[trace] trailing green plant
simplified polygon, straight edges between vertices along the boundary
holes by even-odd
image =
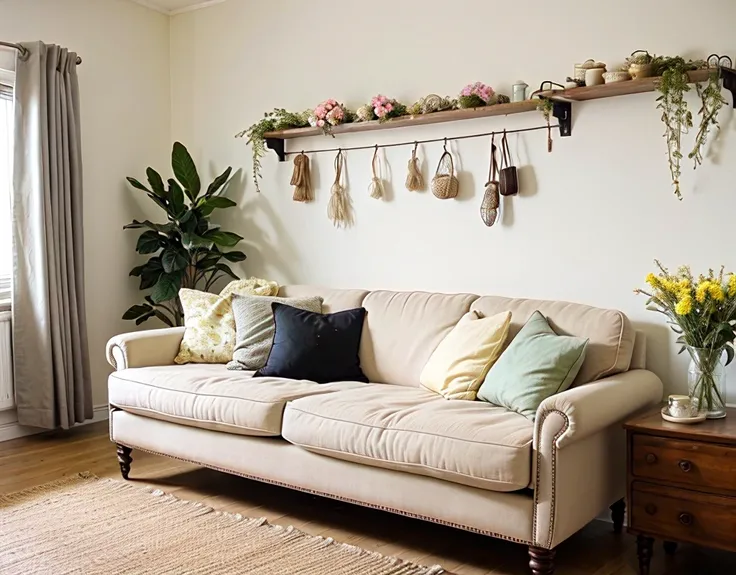
[[[140,290],[152,290],[144,299],[145,303],[134,305],[124,313],[123,319],[136,321],[137,326],[154,316],[169,326],[183,325],[184,316],[178,293],[181,288],[209,290],[220,278],[239,278],[225,262],[240,262],[247,258],[242,251],[224,251],[235,246],[244,238],[234,233],[221,230],[219,225],[210,223],[211,214],[217,209],[224,209],[236,206],[234,201],[223,196],[232,171],[230,166],[204,190],[194,162],[184,145],[176,141],[172,150],[172,168],[175,177],[164,182],[162,176],[151,167],[146,170],[148,186],[131,177],[126,178],[131,186],[146,193],[151,200],[165,212],[167,220],[164,224],[134,220],[123,229],[145,229],[137,239],[136,250],[139,254],[150,256],[147,262],[132,269],[129,275],[140,278]]]
[[[300,113],[290,112],[282,108],[276,108],[271,112],[266,112],[261,120],[235,135],[238,138],[247,137],[246,143],[252,146],[252,176],[256,190],[260,191],[259,181],[261,177],[261,159],[266,153],[265,134],[269,132],[289,129],[306,127],[310,125],[308,119],[312,111],[310,110]]]
[[[538,99],[537,110],[541,112],[545,119],[549,124],[554,106],[552,99],[546,98],[541,97]]]
[[[703,160],[703,153],[709,133],[714,125],[717,130],[721,129],[717,121],[718,113],[727,102],[721,93],[720,76],[717,69],[711,72],[707,83],[703,87],[700,83],[696,84],[696,89],[701,101],[701,107],[698,113],[700,117],[700,124],[695,139],[695,143],[693,149],[687,156],[694,161],[694,169],[701,165]]]
[[[686,61],[681,57],[663,57],[657,56],[652,59],[653,74],[660,77],[655,84],[660,95],[657,99],[657,108],[663,112],[661,118],[665,126],[664,136],[667,144],[669,167],[675,195],[681,200],[680,182],[682,153],[681,148],[681,135],[693,126],[693,118],[684,95],[690,91],[688,72],[701,68],[706,64],[702,61]]]

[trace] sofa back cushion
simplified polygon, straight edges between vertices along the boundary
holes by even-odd
[[[469,310],[471,305],[479,296],[468,294],[446,294],[418,292],[371,291],[361,303],[367,311],[361,343],[360,354],[361,368],[371,382],[395,384],[407,386],[418,386],[421,373],[429,358],[440,342]]]
[[[306,285],[290,285],[281,287],[278,294],[279,297],[299,298],[308,297],[319,297],[323,298],[322,309],[323,314],[333,313],[362,307],[364,299],[369,292],[367,290],[351,289],[339,289]]]
[[[538,310],[547,318],[550,325],[557,334],[581,337],[589,340],[584,361],[572,385],[578,385],[591,382],[606,376],[627,371],[631,363],[635,338],[635,331],[627,318],[622,312],[592,307],[587,305],[558,301],[518,299],[493,296],[484,296],[475,300],[470,308],[489,316],[507,310],[512,312],[511,325],[507,342],[511,341],[535,311]]]

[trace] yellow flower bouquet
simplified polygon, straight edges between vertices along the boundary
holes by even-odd
[[[705,412],[708,418],[726,417],[723,360],[724,351],[727,365],[735,358],[733,344],[736,334],[736,275],[729,273],[726,281],[723,267],[717,275],[712,269],[707,275],[694,278],[688,265],[680,267],[676,274],[671,274],[660,262],[655,260],[659,270],[659,274],[649,273],[646,279],[650,291],[638,289],[634,292],[648,296],[647,309],[658,312],[666,316],[671,329],[678,335],[677,342],[682,346],[678,353],[688,350],[692,360],[689,371],[689,390],[691,398],[697,403],[699,412]]]

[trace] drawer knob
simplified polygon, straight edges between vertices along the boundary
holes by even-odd
[[[684,512],[679,515],[679,520],[682,525],[688,526],[692,524],[693,522],[693,517],[690,513]]]
[[[653,464],[657,462],[657,456],[653,453],[648,453],[645,459],[648,464]]]
[[[682,460],[679,462],[679,466],[682,471],[686,473],[691,471],[692,467],[692,463],[690,461],[686,460]]]
[[[657,508],[655,504],[651,503],[650,503],[645,506],[645,512],[650,515],[655,515],[657,511]]]

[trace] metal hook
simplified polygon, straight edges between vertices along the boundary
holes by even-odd
[[[447,152],[447,139],[445,136],[444,141],[443,148],[444,152]]]

